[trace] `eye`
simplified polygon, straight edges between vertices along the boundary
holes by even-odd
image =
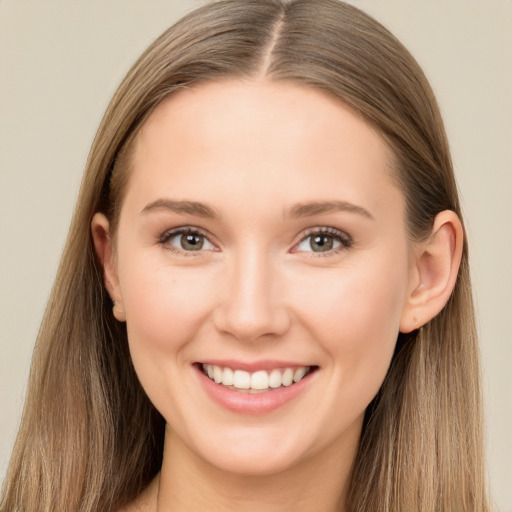
[[[202,232],[195,228],[186,227],[168,231],[159,239],[160,243],[169,249],[176,252],[197,252],[203,250],[216,250],[216,248]]]
[[[326,228],[322,229],[318,229],[311,232],[298,243],[293,250],[293,252],[305,252],[322,253],[326,255],[339,252],[339,250],[350,247],[352,243],[351,238],[346,233],[332,228]]]

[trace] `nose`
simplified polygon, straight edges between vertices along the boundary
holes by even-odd
[[[290,316],[284,300],[283,279],[275,262],[266,255],[254,251],[249,254],[241,255],[231,267],[219,297],[218,307],[215,312],[214,319],[215,325],[218,331],[232,336],[241,341],[254,341],[264,337],[281,336],[290,328]]]

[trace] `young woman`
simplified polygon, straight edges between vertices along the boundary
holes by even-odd
[[[478,359],[464,231],[444,128],[431,89],[414,59],[388,31],[359,10],[335,0],[223,0],[198,9],[163,34],[138,60],[113,98],[93,143],[69,238],[37,344],[25,412],[8,473],[1,511],[197,511],[201,510],[332,511],[486,511]]]

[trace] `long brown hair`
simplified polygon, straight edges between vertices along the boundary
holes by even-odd
[[[179,88],[229,77],[263,76],[269,80],[290,81],[319,89],[356,109],[386,139],[398,160],[394,175],[406,198],[409,235],[416,240],[428,235],[436,215],[447,208],[461,215],[446,136],[436,101],[422,70],[405,48],[380,24],[356,8],[335,0],[224,0],[201,7],[178,22],[154,42],[133,66],[111,101],[92,146],[69,236],[35,349],[26,404],[3,491],[1,512],[111,511],[136,496],[159,471],[162,457],[164,421],[141,389],[131,363],[124,324],[115,322],[91,240],[90,223],[95,212],[104,211],[115,228],[126,182],[130,146],[141,126],[159,103]],[[353,468],[346,511],[483,512],[489,510],[485,493],[479,363],[466,245],[455,290],[443,311],[423,328],[408,335],[400,335],[389,371],[380,391],[367,410],[360,445]]]

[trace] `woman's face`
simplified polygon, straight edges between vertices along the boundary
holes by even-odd
[[[346,106],[315,90],[290,83],[234,81],[205,84],[175,94],[156,108],[138,137],[117,236],[115,269],[108,278],[113,284],[113,294],[125,310],[130,348],[136,371],[148,396],[169,424],[168,439],[216,467],[245,474],[270,474],[328,454],[354,453],[365,409],[377,392],[390,363],[410,287],[411,261],[404,216],[404,198],[391,179],[393,156],[381,137]]]

